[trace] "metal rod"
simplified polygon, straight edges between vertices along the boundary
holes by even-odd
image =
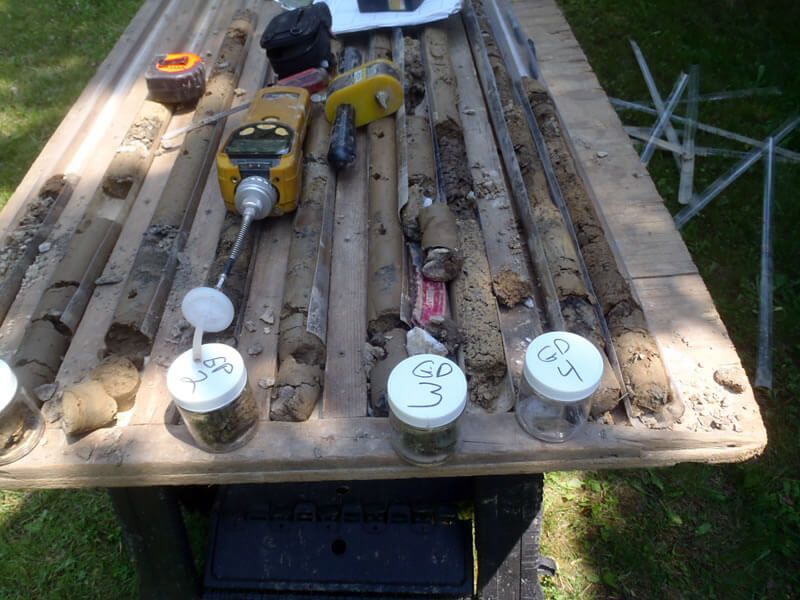
[[[683,148],[678,197],[678,202],[683,205],[688,204],[693,197],[693,188],[695,164],[695,144],[696,124],[698,116],[698,101],[700,70],[699,65],[692,65],[690,69],[687,93],[688,99],[686,116],[687,122],[683,139]]]
[[[742,143],[754,147],[759,147],[763,145],[763,140],[752,138],[709,125],[697,121],[696,125],[698,130],[703,131]],[[653,115],[659,114],[655,109],[636,103],[616,98],[610,98],[611,104],[617,108],[637,111]],[[800,153],[776,147],[776,154],[780,156],[794,160],[800,160]],[[679,123],[685,124],[687,119],[673,114],[670,119]]]
[[[529,76],[535,79],[539,79],[538,63],[532,46],[528,46],[525,33],[519,23],[511,7],[507,7],[503,16],[501,12],[501,8],[493,1],[486,4],[484,8],[487,14],[491,11],[497,11],[495,23],[497,30],[494,34],[496,38],[502,35],[503,39],[508,42],[506,62],[513,62],[515,71],[521,76]]]
[[[708,187],[706,191],[694,202],[679,212],[675,217],[676,228],[680,229],[732,183],[762,157],[767,148],[767,140],[761,146],[753,150],[744,157],[740,161]],[[800,117],[794,117],[773,134],[774,139],[773,144],[777,144],[797,127],[800,122]]]
[[[764,156],[765,162],[763,209],[761,257],[760,296],[759,305],[759,333],[757,367],[755,382],[756,387],[772,389],[772,350],[773,328],[773,262],[772,239],[772,208],[774,192],[774,160],[775,140],[771,136],[767,141],[767,149]]]
[[[220,291],[223,286],[242,250],[251,225],[254,219],[254,213],[252,209],[246,209],[242,217],[242,222],[229,257],[219,278],[215,288]]]
[[[514,38],[517,45],[521,50],[522,54],[527,57],[527,63],[528,70],[532,78],[539,79],[539,70],[538,59],[534,42],[525,33],[522,28],[511,7],[506,8],[504,21],[508,23],[512,29]]]
[[[629,41],[653,102],[660,118],[665,110],[664,102],[658,89],[643,53],[637,43],[632,38]],[[667,120],[664,126],[668,141],[676,145],[680,145],[680,141],[671,123]],[[682,166],[682,157],[676,153],[673,156],[679,171]]]
[[[695,156],[709,157],[740,158],[747,155],[747,151],[736,150],[727,148],[718,148],[695,145]],[[632,138],[641,141],[646,141],[649,139],[650,127],[623,126],[623,130]],[[660,149],[666,150],[672,152],[681,152],[682,148],[661,139],[655,141],[655,145]],[[775,153],[775,162],[792,163],[800,162],[796,160],[779,156]],[[679,135],[683,135],[681,130],[676,130]]]
[[[668,99],[666,107],[661,113],[651,133],[651,137],[645,146],[640,158],[642,165],[647,165],[652,157],[655,150],[654,140],[659,138],[662,132],[669,120],[687,84],[688,77],[685,73],[681,73]]]
[[[774,86],[761,88],[748,88],[735,90],[723,91],[701,94],[697,97],[699,102],[713,102],[757,96],[781,95],[782,91]],[[644,100],[640,100],[636,103],[652,107],[653,105],[651,101]],[[678,104],[683,104],[688,102],[688,100],[681,100]]]
[[[222,119],[247,109],[252,103],[249,101],[229,109],[201,119],[193,123],[170,132],[161,137],[162,142],[170,140],[183,134],[201,127],[215,123]]]

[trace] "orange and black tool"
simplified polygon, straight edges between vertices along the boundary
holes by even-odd
[[[187,104],[196,102],[204,93],[206,77],[204,60],[199,56],[192,53],[172,53],[164,55],[159,55],[147,70],[145,77],[149,93],[151,99],[166,104]]]
[[[324,90],[327,86],[329,81],[329,76],[327,70],[319,67],[307,69],[298,73],[276,81],[276,86],[293,87],[299,87],[305,89],[311,94]]]

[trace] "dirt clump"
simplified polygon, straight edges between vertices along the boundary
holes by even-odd
[[[372,338],[372,343],[383,351],[383,356],[376,361],[369,374],[369,396],[368,415],[373,416],[388,416],[388,399],[386,393],[389,375],[394,368],[409,355],[406,350],[406,330],[397,328],[381,334]]]
[[[117,413],[117,401],[107,393],[104,387],[99,381],[87,380],[64,389],[62,404],[63,415],[62,420],[62,427],[68,435],[78,434],[88,432],[113,423]]]
[[[497,299],[503,306],[512,307],[522,302],[532,295],[531,285],[529,281],[521,278],[519,274],[507,268],[503,268],[494,278],[492,282],[492,286]]]
[[[270,415],[271,420],[288,421],[304,421],[308,419],[314,408],[321,393],[323,371],[318,365],[310,365],[299,363],[293,356],[289,357],[282,361],[271,396]]]
[[[732,393],[739,394],[744,392],[747,388],[749,384],[746,374],[741,367],[725,367],[715,371],[713,375],[714,381]]]
[[[135,399],[140,383],[139,372],[131,361],[124,357],[108,357],[92,371],[90,378],[101,383],[107,394],[115,399],[118,411],[126,411],[133,407]]]
[[[36,197],[28,203],[24,214],[13,231],[9,232],[0,251],[0,277],[4,276],[9,268],[24,253],[27,245],[37,233],[38,228],[45,219],[58,196],[67,184],[66,179],[63,175],[53,175],[41,187]]]

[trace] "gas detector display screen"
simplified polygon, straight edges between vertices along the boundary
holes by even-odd
[[[263,122],[242,127],[231,136],[225,150],[229,157],[233,158],[240,157],[257,157],[266,158],[285,155],[290,151],[293,138],[293,132],[283,124],[276,122]]]

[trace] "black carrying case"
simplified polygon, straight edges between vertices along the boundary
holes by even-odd
[[[266,50],[267,57],[279,78],[287,77],[307,69],[323,66],[323,61],[327,61],[327,66],[329,70],[333,67],[330,47],[332,16],[326,3],[317,3],[309,6],[283,13],[273,18],[262,34],[259,45]]]

